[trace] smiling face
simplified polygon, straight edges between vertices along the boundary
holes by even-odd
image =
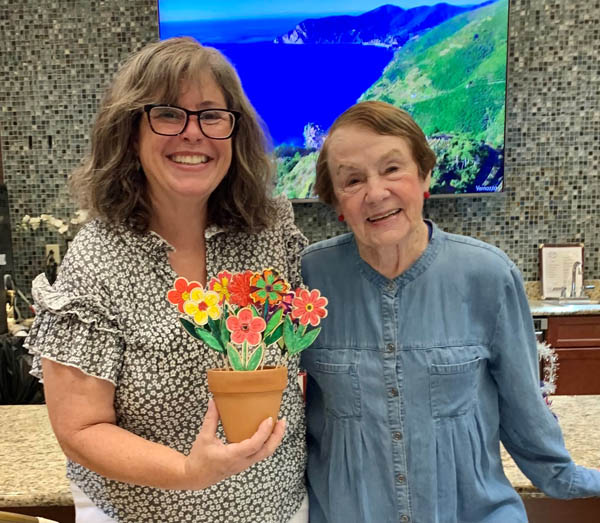
[[[422,218],[423,194],[429,189],[430,173],[424,179],[419,176],[419,171],[408,142],[402,137],[379,134],[367,128],[352,125],[337,128],[328,139],[327,163],[330,174],[336,201],[336,210],[342,214],[355,235],[361,255],[373,250],[381,254],[389,247],[405,248],[428,232]]]
[[[148,182],[151,201],[155,207],[179,205],[188,203],[205,205],[210,195],[224,178],[228,171],[232,160],[232,139],[216,140],[205,137],[202,133],[196,116],[190,116],[187,127],[179,136],[164,136],[153,133],[145,113],[140,122],[137,144],[138,155]],[[208,72],[200,83],[183,83],[176,105],[191,110],[214,108],[227,108],[223,92]],[[155,102],[160,104],[162,99]]]

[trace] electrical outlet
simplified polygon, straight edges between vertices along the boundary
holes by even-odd
[[[51,262],[51,256],[53,256],[55,263],[59,264],[61,259],[60,256],[60,248],[58,244],[45,244],[45,258],[47,262]]]

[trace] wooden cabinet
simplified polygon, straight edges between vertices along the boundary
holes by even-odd
[[[546,333],[546,342],[556,350],[559,365],[556,395],[600,394],[600,315],[587,315],[585,316],[549,316],[548,321],[548,329]]]

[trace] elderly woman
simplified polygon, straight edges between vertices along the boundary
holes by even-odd
[[[499,445],[500,439],[531,481],[550,496],[566,498],[600,495],[600,473],[574,465],[565,449],[560,428],[544,402],[539,389],[538,364],[532,321],[519,272],[503,251],[471,238],[446,233],[422,217],[423,201],[427,198],[435,158],[422,131],[406,112],[381,102],[364,102],[351,107],[334,122],[318,159],[316,190],[322,200],[334,206],[353,232],[306,248],[301,266],[306,285],[319,288],[329,299],[329,313],[316,344],[304,352],[303,363],[309,374],[307,389],[308,475],[311,523],[472,522],[527,522],[523,504],[503,473]]]
[[[33,290],[38,314],[27,342],[35,356],[33,373],[43,378],[50,420],[58,440],[67,457],[78,522],[274,522],[306,522],[304,405],[297,385],[285,391],[282,403],[283,421],[265,420],[251,438],[236,444],[225,445],[218,414],[207,389],[206,369],[220,366],[219,355],[200,342],[191,339],[179,325],[177,312],[165,298],[177,275],[204,284],[223,270],[240,271],[275,267],[293,286],[300,283],[300,252],[307,242],[294,225],[290,203],[269,199],[272,166],[258,118],[241,88],[236,72],[219,52],[189,39],[174,39],[149,45],[125,62],[104,97],[93,129],[91,153],[71,179],[81,205],[96,217],[78,233],[61,265],[56,283],[51,287],[43,275],[35,279]],[[298,364],[289,362],[290,383],[297,383]]]

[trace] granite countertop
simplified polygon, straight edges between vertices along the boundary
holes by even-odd
[[[587,291],[587,297],[591,300],[587,303],[568,302],[568,299],[562,303],[558,300],[542,300],[541,295],[541,283],[538,281],[525,282],[525,289],[528,297],[530,309],[533,316],[553,316],[576,315],[589,315],[600,314],[600,280],[587,280],[583,283],[594,288]]]
[[[66,506],[74,504],[66,477],[65,458],[52,432],[45,405],[24,405],[20,406],[0,406],[0,455],[11,458],[4,461],[0,470],[0,507],[47,506]],[[558,417],[564,434],[567,448],[577,464],[595,468],[600,466],[600,396],[557,396],[552,398],[553,402],[552,408]],[[544,497],[519,470],[507,452],[503,448],[503,463],[507,477],[522,497]]]
[[[66,475],[66,459],[52,431],[45,405],[2,405],[0,411],[0,454],[3,458],[0,470],[0,507],[49,506],[68,506],[74,504]]]

